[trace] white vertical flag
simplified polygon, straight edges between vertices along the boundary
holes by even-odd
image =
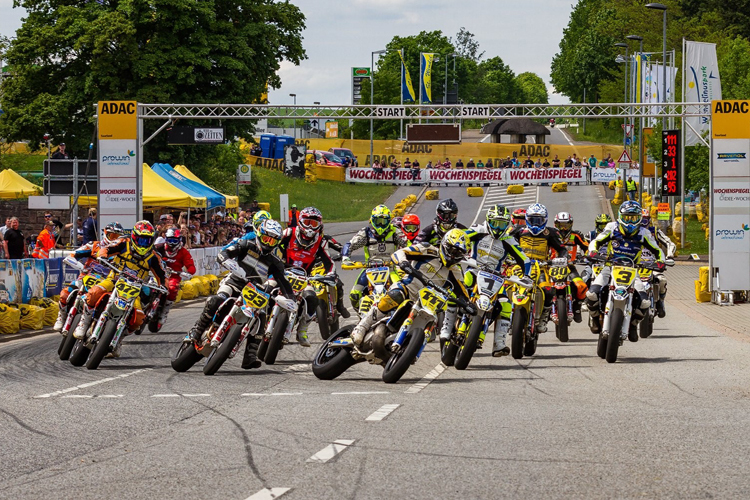
[[[711,100],[722,100],[721,84],[715,44],[689,41],[685,41],[685,65],[683,79],[685,87],[685,101],[689,103],[707,103],[704,110],[709,116],[686,118],[687,122],[697,131],[702,134],[709,131],[710,107]],[[687,127],[685,145],[689,146],[698,144],[700,139]]]

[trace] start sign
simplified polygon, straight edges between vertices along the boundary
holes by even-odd
[[[136,101],[99,101],[97,106],[98,122],[98,137],[100,140],[123,139],[137,139],[137,105]]]

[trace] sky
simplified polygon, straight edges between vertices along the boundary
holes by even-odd
[[[370,66],[371,51],[382,50],[394,36],[411,36],[423,31],[441,30],[445,35],[454,37],[462,26],[474,34],[486,59],[497,55],[517,74],[528,71],[538,74],[546,83],[552,105],[570,102],[565,96],[554,94],[549,75],[552,58],[556,53],[575,0],[526,0],[522,2],[478,0],[290,0],[304,12],[306,19],[303,45],[309,57],[298,66],[282,61],[280,72],[282,88],[269,91],[270,104],[292,104],[291,92],[297,94],[297,104],[311,104],[317,100],[324,105],[343,105],[351,103],[351,89],[350,68],[354,66]],[[20,26],[24,12],[21,8],[12,9],[13,0],[0,0],[0,34],[11,37]]]

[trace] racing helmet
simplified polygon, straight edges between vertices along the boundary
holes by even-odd
[[[642,211],[641,226],[645,228],[649,228],[651,224],[651,215],[649,209],[643,207]]]
[[[548,219],[548,212],[545,206],[538,203],[536,203],[529,206],[525,215],[526,225],[533,236],[539,235],[546,227]]]
[[[633,201],[626,201],[620,206],[619,213],[618,222],[620,230],[625,236],[633,236],[641,229],[642,209],[640,203]]]
[[[372,211],[370,221],[371,226],[378,236],[382,236],[389,230],[391,219],[391,213],[387,206],[381,204],[375,207]]]
[[[270,213],[264,210],[260,210],[254,214],[252,220],[253,230],[257,228],[263,220],[270,219],[272,218]]]
[[[283,234],[283,230],[280,223],[272,219],[264,219],[256,230],[256,244],[261,254],[269,254],[275,250],[280,244]]]
[[[514,210],[512,214],[512,221],[515,226],[526,226],[526,209],[520,208]]]
[[[165,250],[167,255],[172,258],[176,256],[179,251],[184,245],[184,240],[179,229],[171,228],[166,231],[165,236]]]
[[[440,259],[445,266],[451,266],[457,263],[465,257],[469,247],[469,240],[465,232],[459,229],[455,228],[448,231],[443,237],[440,244],[439,251]]]
[[[149,222],[144,220],[136,223],[131,233],[131,243],[130,248],[134,257],[140,259],[142,259],[149,255],[154,246],[155,232],[153,225]]]
[[[311,207],[306,207],[301,210],[298,215],[298,225],[295,232],[297,241],[302,247],[307,248],[313,244],[321,233],[323,224],[321,212],[317,208]]]
[[[436,214],[435,225],[439,232],[445,233],[455,227],[457,220],[458,208],[455,202],[451,198],[440,201],[436,208]]]
[[[487,227],[493,238],[498,239],[504,234],[510,225],[511,219],[511,215],[509,210],[505,206],[497,204],[488,209],[486,216]]]
[[[612,218],[607,214],[603,213],[598,215],[595,219],[595,227],[597,232],[602,232],[608,223],[612,222]]]
[[[419,233],[421,221],[418,215],[409,213],[409,214],[404,215],[401,221],[401,228],[405,235],[409,241],[413,241]]]
[[[105,245],[109,245],[113,243],[118,239],[122,237],[125,233],[123,226],[118,222],[113,222],[106,225],[103,231],[101,243]]]
[[[555,227],[560,233],[563,239],[567,238],[572,230],[574,221],[572,215],[567,212],[559,212],[555,217],[554,223]]]

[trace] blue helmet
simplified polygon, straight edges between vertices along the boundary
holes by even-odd
[[[640,230],[642,217],[642,207],[637,201],[625,201],[620,207],[619,211],[618,224],[622,233],[628,236],[633,236]]]
[[[527,228],[535,236],[540,234],[546,227],[548,219],[548,212],[545,206],[538,203],[536,203],[529,206],[525,215]]]

